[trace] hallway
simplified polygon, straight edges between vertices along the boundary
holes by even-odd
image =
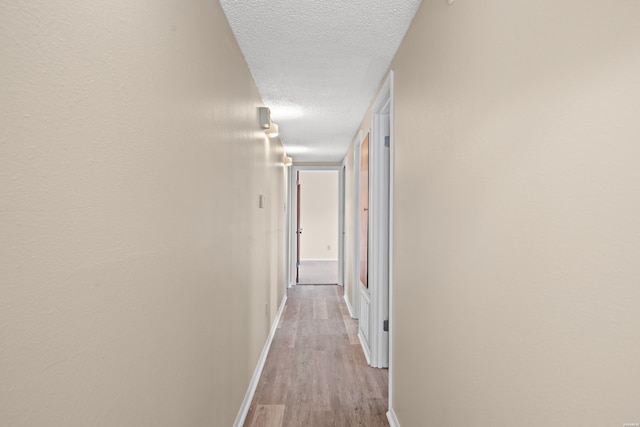
[[[339,426],[365,426],[369,427],[388,426],[386,419],[388,380],[388,370],[369,368],[357,338],[357,322],[350,317],[344,302],[342,286],[296,286],[288,290],[288,298],[248,415],[244,426],[249,427],[279,427],[308,426],[312,427]]]
[[[455,427],[463,426],[594,427],[640,424],[640,0],[576,0],[562,1],[367,0],[350,2],[233,0],[90,1],[0,1],[0,345],[0,426],[91,427],[95,426],[156,427],[328,426]],[[299,260],[339,260],[338,286],[295,286],[296,239],[313,233],[307,224],[296,224],[298,193],[296,171],[339,170],[331,217],[338,220],[338,231],[322,234],[316,251],[301,250]],[[358,313],[372,362],[392,354],[388,371],[368,368],[349,312]],[[389,26],[402,23],[407,29],[390,35]],[[389,296],[389,334],[383,328]],[[389,232],[375,233],[389,217]],[[388,278],[389,291],[375,283]]]

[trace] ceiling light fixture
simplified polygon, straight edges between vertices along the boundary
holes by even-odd
[[[293,119],[300,117],[304,115],[303,109],[297,106],[290,105],[288,106],[283,105],[279,106],[272,106],[271,113],[275,119],[279,121]]]
[[[309,151],[309,147],[298,145],[299,146],[294,146],[286,145],[286,150],[288,154],[296,154],[305,153]]]
[[[262,129],[269,129],[271,124],[270,111],[271,110],[267,107],[258,107],[259,124]]]
[[[279,128],[277,124],[272,122],[269,129],[265,130],[267,137],[272,138],[277,137],[279,134]]]

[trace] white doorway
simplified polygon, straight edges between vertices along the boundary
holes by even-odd
[[[341,284],[340,277],[342,254],[340,224],[341,176],[339,167],[303,166],[292,166],[290,186],[291,190],[290,245],[292,249],[290,260],[290,286],[298,284],[318,285],[325,284]]]

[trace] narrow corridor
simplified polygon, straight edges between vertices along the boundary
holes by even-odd
[[[388,370],[376,369],[368,366],[357,338],[357,322],[350,317],[343,299],[343,288],[339,286],[308,286],[300,285],[288,290],[288,298],[248,415],[244,427],[308,427],[389,426],[386,419],[388,382]]]

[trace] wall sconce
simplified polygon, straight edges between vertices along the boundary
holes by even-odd
[[[271,123],[270,128],[266,130],[265,131],[266,134],[268,138],[274,138],[278,136],[279,134],[278,130],[278,125],[275,123]]]
[[[262,129],[269,129],[271,124],[270,111],[271,110],[267,107],[258,107],[259,124]]]
[[[285,154],[283,157],[283,163],[285,166],[289,166],[292,165],[292,158],[290,157]]]

